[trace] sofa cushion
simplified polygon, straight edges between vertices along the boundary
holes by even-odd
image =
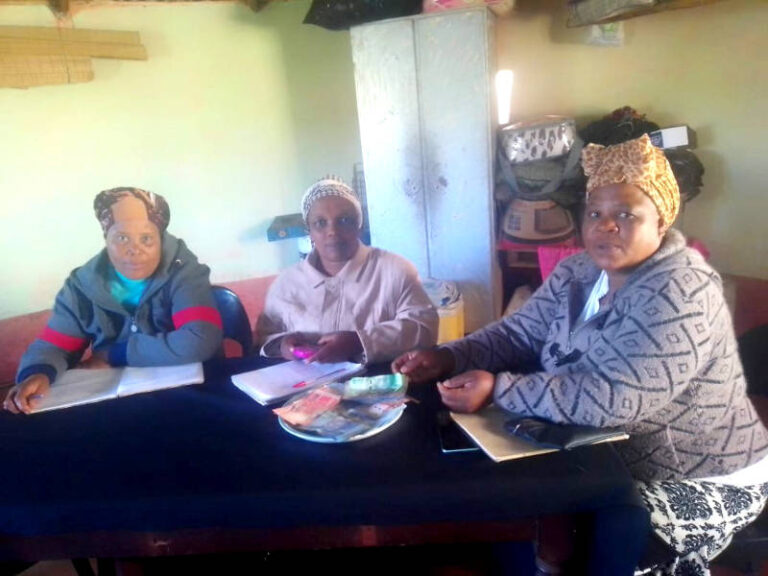
[[[252,278],[244,280],[233,281],[220,283],[215,284],[227,287],[238,295],[248,315],[252,327],[255,327],[256,322],[264,308],[266,296],[269,287],[275,279],[276,275],[271,276]]]
[[[269,287],[277,276],[269,276],[222,283],[217,284],[228,288],[237,294],[247,313],[254,337],[253,340],[254,346],[250,354],[258,354],[258,344],[255,332],[255,327],[257,320],[264,308],[266,296]],[[225,340],[224,345],[224,352],[226,357],[241,356],[242,352],[239,344],[229,340]]]
[[[0,349],[2,353],[0,357],[0,384],[6,384],[14,381],[20,359],[26,349],[45,327],[51,314],[49,309],[0,320]]]

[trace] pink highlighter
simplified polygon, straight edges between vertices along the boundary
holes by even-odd
[[[299,359],[306,359],[310,357],[316,353],[319,347],[307,346],[295,346],[292,352],[294,356]]]

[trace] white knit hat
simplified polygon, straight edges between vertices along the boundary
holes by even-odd
[[[301,205],[303,220],[307,223],[309,213],[312,206],[318,199],[331,196],[335,196],[343,198],[352,203],[355,208],[358,219],[358,226],[362,227],[362,210],[360,202],[354,190],[337,177],[330,175],[314,183],[314,184],[307,189],[302,198]]]

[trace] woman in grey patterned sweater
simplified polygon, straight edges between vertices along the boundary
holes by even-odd
[[[453,376],[437,385],[444,403],[454,411],[476,411],[491,401],[510,411],[566,424],[625,427],[631,438],[617,447],[638,483],[655,531],[676,553],[677,559],[662,569],[667,574],[709,574],[708,561],[728,545],[731,535],[759,515],[768,495],[768,434],[748,398],[730,315],[722,294],[721,279],[696,251],[687,248],[683,235],[670,227],[679,210],[679,191],[665,156],[644,137],[607,148],[590,144],[581,158],[588,178],[586,206],[582,234],[586,251],[563,261],[519,311],[463,339],[436,349],[409,352],[394,361],[393,368],[417,382]]]

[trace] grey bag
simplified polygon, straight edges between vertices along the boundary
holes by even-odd
[[[499,131],[499,142],[504,154],[510,163],[517,164],[561,157],[567,155],[578,137],[573,119],[559,116],[545,116],[534,121],[517,123],[506,126]]]
[[[539,177],[550,176],[549,181],[537,180],[535,185],[518,176],[518,170],[531,175],[533,163],[525,167],[511,164],[501,147],[498,154],[499,178],[510,186],[514,196],[529,200],[557,199],[557,191],[565,185],[569,189],[578,188],[584,176],[581,169],[580,158],[583,142],[577,135],[574,139],[567,156],[554,161],[547,160],[539,169]],[[566,205],[574,202],[565,202]]]

